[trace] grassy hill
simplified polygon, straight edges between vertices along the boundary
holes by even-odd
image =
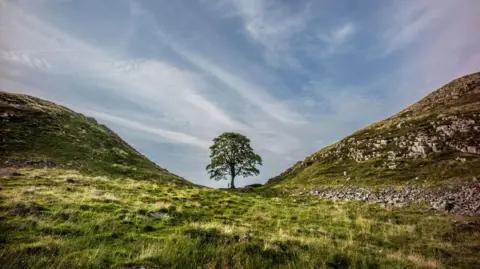
[[[480,179],[480,73],[475,73],[455,80],[435,91],[420,101],[388,119],[375,123],[348,136],[334,144],[322,149],[296,164],[280,175],[271,179],[267,183],[281,187],[343,186],[347,185],[370,186],[386,186],[412,184],[421,185],[439,185],[447,183],[468,181],[476,177]]]
[[[186,181],[170,173],[149,160],[125,142],[119,136],[102,124],[98,124],[96,120],[74,112],[69,109],[41,99],[25,95],[0,92],[0,121],[2,125],[0,129],[0,135],[2,142],[0,146],[0,166],[54,166],[80,170],[92,174],[113,176],[117,175],[128,176],[135,178],[149,178],[169,182],[186,183]]]
[[[373,203],[328,201],[306,196],[292,195],[267,186],[248,192],[209,189],[189,184],[149,161],[106,128],[83,116],[60,106],[29,96],[1,93],[1,161],[4,168],[0,168],[0,268],[271,268],[480,268],[478,253],[480,246],[480,218],[431,212],[422,204],[405,207],[382,207]]]

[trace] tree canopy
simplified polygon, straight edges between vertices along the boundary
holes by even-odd
[[[210,153],[211,163],[206,167],[211,179],[220,180],[227,180],[227,176],[230,176],[231,182],[230,188],[235,188],[234,180],[236,176],[246,177],[256,175],[260,173],[256,166],[257,165],[262,165],[262,160],[260,156],[254,152],[250,144],[250,140],[246,137],[238,133],[228,132],[220,135],[213,140],[214,144],[210,147],[211,155]]]

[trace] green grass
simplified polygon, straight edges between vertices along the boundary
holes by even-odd
[[[344,161],[332,163],[324,162],[317,162],[296,173],[289,174],[280,180],[275,188],[286,188],[293,187],[304,188],[349,186],[360,186],[383,187],[414,185],[422,185],[428,187],[433,187],[445,184],[451,184],[455,182],[470,181],[475,177],[480,176],[480,158],[474,154],[450,152],[446,154],[434,154],[424,159],[405,159],[396,161],[397,168],[393,169],[385,168],[383,159],[374,159],[359,163],[352,161]],[[463,162],[456,160],[457,157],[464,158],[469,161]],[[347,176],[343,175],[346,170]]]
[[[73,170],[24,168],[20,170],[23,176],[10,176],[1,178],[0,214],[0,263],[3,268],[139,268],[249,268],[477,268],[480,264],[477,253],[480,248],[480,230],[478,226],[453,226],[453,215],[427,213],[422,206],[404,208],[381,208],[375,205],[357,202],[342,202],[322,201],[314,198],[282,195],[271,189],[247,193],[209,189],[186,185],[160,184],[154,181],[125,178],[111,178],[83,174]],[[149,213],[167,213],[168,217],[154,218]],[[74,183],[65,182],[64,177],[73,179]],[[250,240],[240,240],[247,234],[251,236]]]

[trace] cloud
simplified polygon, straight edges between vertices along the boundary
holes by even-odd
[[[318,33],[318,37],[321,41],[330,45],[339,46],[337,45],[342,45],[349,38],[355,33],[355,26],[353,23],[349,22],[350,23],[346,23],[339,27],[337,27],[333,29],[327,34],[320,32]]]
[[[293,49],[291,42],[293,38],[305,29],[309,20],[308,5],[304,6],[298,10],[295,11],[287,5],[285,5],[278,1],[260,0],[230,0],[228,1],[220,1],[218,6],[232,16],[238,17],[242,20],[244,33],[254,42],[263,48],[265,58],[270,65],[278,67],[285,65],[296,68],[300,68],[300,63],[293,57],[289,51]]]
[[[166,31],[160,28],[160,26],[154,22],[154,15],[146,9],[138,2],[130,1],[134,7],[132,12],[137,13],[141,11],[142,16],[140,19],[144,20],[149,23],[154,32],[156,32],[159,41],[169,46],[170,49],[202,71],[204,75],[212,76],[233,91],[238,95],[243,98],[247,105],[255,107],[274,119],[286,124],[304,123],[302,116],[272,96],[264,86],[255,82],[256,78],[245,74],[242,69],[242,62],[237,62],[233,68],[231,64],[224,64],[224,59],[219,59],[213,57],[209,58],[191,49],[179,42]],[[249,6],[252,5],[253,9],[256,10],[257,1],[247,2],[240,1],[236,4]],[[248,126],[234,125],[231,126],[242,131],[248,129]],[[218,54],[229,54],[221,48],[214,48]],[[268,77],[267,73],[258,73],[255,75],[262,75]],[[254,66],[256,70],[259,70],[258,66]],[[193,95],[189,98],[193,99]]]
[[[393,18],[389,21],[393,21],[392,27],[388,29],[383,35],[386,42],[386,47],[382,55],[388,55],[409,45],[414,42],[417,38],[437,21],[447,16],[448,8],[445,4],[449,2],[443,1],[439,1],[435,5],[431,5],[426,1],[419,1],[414,4],[404,3],[398,3],[392,6]]]
[[[346,50],[348,46],[347,42],[355,35],[356,29],[355,24],[351,22],[347,22],[339,26],[333,27],[330,31],[324,32],[323,30],[318,32],[317,37],[321,42],[325,44],[325,47],[323,48],[321,53],[323,57],[328,57]]]
[[[202,149],[206,148],[210,145],[210,141],[200,139],[196,137],[188,135],[183,133],[171,131],[146,125],[139,122],[130,120],[105,113],[97,111],[89,110],[84,109],[85,113],[94,117],[101,120],[112,123],[120,125],[127,128],[135,130],[138,132],[144,132],[149,133],[153,135],[161,137],[172,143],[178,143],[190,145],[198,147]]]
[[[293,124],[304,123],[302,116],[278,101],[266,92],[262,87],[250,82],[231,72],[205,59],[199,55],[190,52],[186,50],[182,50],[176,49],[177,52],[191,62],[204,71],[212,75],[226,85],[237,92],[242,97],[252,105],[254,105],[268,115],[275,119],[287,124]]]
[[[285,6],[262,0],[258,1],[250,0],[245,1],[239,0],[235,0],[231,2],[237,9],[238,14],[244,20],[246,32],[256,41],[263,45],[267,49],[273,52],[280,51],[288,49],[288,40],[295,34],[301,31],[305,26],[305,19],[299,14],[293,15],[291,11]]]
[[[480,9],[480,1],[468,1],[454,2],[446,0],[439,0],[432,6],[429,1],[420,1],[403,5],[401,10],[396,6],[395,20],[396,26],[389,29],[396,29],[397,31],[386,30],[386,36],[392,36],[391,40],[387,40],[385,54],[401,53],[405,55],[403,61],[399,63],[394,84],[397,92],[394,98],[409,103],[417,101],[432,90],[437,88],[454,79],[467,74],[480,71],[480,32],[476,29],[480,19],[475,12]]]
[[[45,58],[32,55],[28,52],[16,51],[0,51],[0,60],[26,66],[30,68],[42,70],[47,71],[51,70],[52,66]]]

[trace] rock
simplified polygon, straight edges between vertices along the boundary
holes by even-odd
[[[447,212],[451,212],[454,209],[455,205],[455,201],[452,199],[448,199],[450,200],[446,200],[445,203],[445,209]]]
[[[240,242],[250,241],[252,238],[249,234],[245,234],[244,236],[239,239],[239,243]]]
[[[311,191],[299,194],[309,195],[313,195],[321,199],[326,199],[336,201],[368,201],[378,203],[380,207],[392,206],[401,207],[411,205],[415,203],[423,202],[430,203],[432,211],[446,212],[460,214],[480,214],[480,188],[480,184],[474,181],[469,183],[463,183],[460,185],[452,185],[442,186],[431,189],[419,186],[407,186],[400,188],[387,188],[374,190],[367,187],[352,186],[336,188],[317,188]]]
[[[393,170],[394,169],[398,168],[396,167],[398,166],[394,163],[390,163],[389,165],[388,163],[388,168]]]
[[[156,212],[152,212],[151,214],[150,212],[150,216],[156,218],[162,218],[169,217],[169,214],[167,213]]]
[[[435,211],[446,212],[451,212],[455,205],[454,201],[451,199],[445,199],[443,200],[442,200],[435,202],[432,203],[432,209],[434,209]]]
[[[0,120],[4,122],[8,122],[10,120],[11,116],[8,112],[4,112],[4,113],[0,115]]]
[[[12,160],[8,160],[4,161],[4,165],[8,167],[16,168],[27,167],[54,167],[58,165],[55,162],[46,160],[35,161],[22,159],[14,159]]]
[[[76,181],[71,178],[68,177],[64,178],[64,181],[67,183],[76,183],[74,182]]]

